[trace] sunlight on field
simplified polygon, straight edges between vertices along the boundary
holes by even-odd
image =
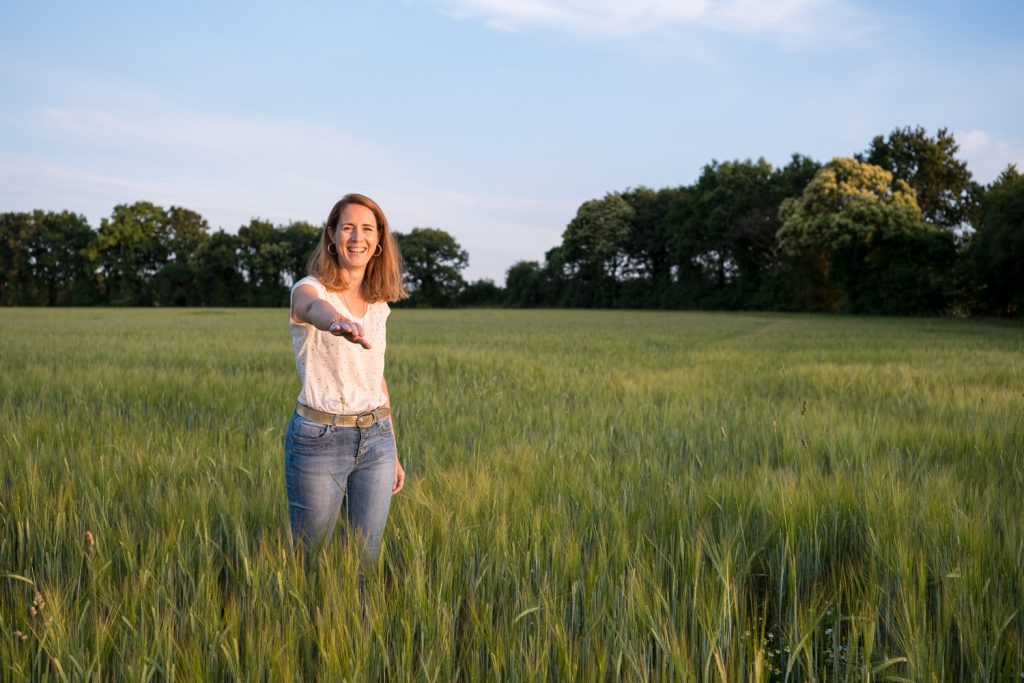
[[[1024,330],[1019,326],[920,319],[865,319],[783,315],[542,311],[394,311],[390,320],[388,382],[395,400],[397,442],[410,480],[394,504],[380,564],[360,586],[353,548],[335,544],[311,560],[307,572],[288,542],[281,441],[298,390],[284,310],[25,310],[0,310],[0,626],[0,679],[268,680],[715,680],[1018,679],[1024,671]]]

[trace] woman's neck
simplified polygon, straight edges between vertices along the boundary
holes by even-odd
[[[342,272],[342,279],[341,288],[343,292],[359,295],[361,295],[362,289],[361,289],[365,273],[365,269],[356,271],[345,269]]]

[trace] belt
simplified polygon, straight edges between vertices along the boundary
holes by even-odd
[[[382,406],[368,412],[356,415],[345,415],[329,413],[315,410],[299,403],[296,408],[296,412],[303,417],[324,424],[342,427],[357,427],[365,429],[390,416],[390,411],[388,407]]]

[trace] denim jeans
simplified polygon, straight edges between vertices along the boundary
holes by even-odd
[[[363,560],[373,561],[378,557],[381,538],[388,514],[391,499],[396,459],[396,446],[389,417],[367,428],[353,427],[336,427],[309,420],[294,413],[288,425],[285,440],[285,474],[291,531],[294,541],[314,544],[323,541],[333,534],[341,511],[345,510],[349,529],[359,538]]]

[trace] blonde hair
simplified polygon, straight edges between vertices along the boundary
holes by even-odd
[[[358,204],[368,209],[375,215],[381,252],[372,258],[367,266],[362,286],[363,296],[370,302],[395,302],[408,297],[403,281],[403,265],[400,252],[391,232],[386,218],[378,203],[363,195],[354,193],[346,195],[334,205],[325,224],[319,241],[308,262],[308,274],[317,277],[328,289],[342,289],[347,282],[346,272],[339,264],[336,257],[327,250],[332,241],[342,213],[347,205]]]

